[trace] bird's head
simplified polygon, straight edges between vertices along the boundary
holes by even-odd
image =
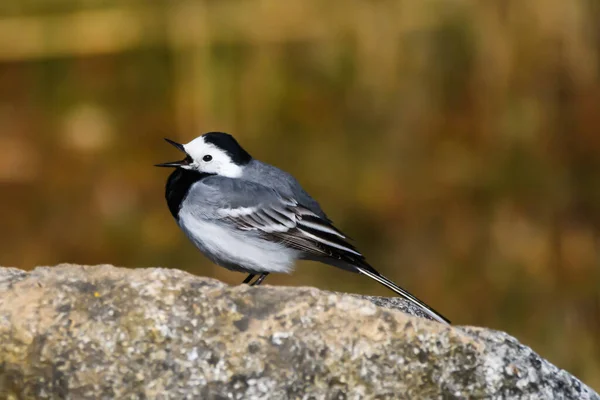
[[[185,158],[179,161],[157,164],[158,167],[165,167],[180,168],[205,173],[235,178],[241,175],[244,167],[252,160],[250,154],[241,147],[234,137],[228,134],[220,132],[210,132],[198,137],[186,144],[180,144],[169,139],[164,139],[169,143],[186,154]]]

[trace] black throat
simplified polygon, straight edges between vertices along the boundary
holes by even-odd
[[[190,188],[193,184],[213,174],[204,173],[181,168],[177,168],[169,177],[166,184],[166,189],[165,196],[171,214],[177,219],[179,218],[179,211],[183,201],[187,195]]]

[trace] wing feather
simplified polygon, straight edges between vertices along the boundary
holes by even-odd
[[[252,232],[263,237],[267,240],[276,241],[301,252],[306,257],[328,257],[354,264],[364,259],[361,253],[348,242],[348,237],[338,230],[326,216],[322,216],[293,198],[283,196],[275,190],[253,182],[215,176],[204,179],[196,190],[203,191],[202,196],[198,196],[198,200],[210,202],[210,207],[217,210],[212,217],[242,231]]]
[[[268,240],[277,241],[287,246],[308,254],[319,256],[328,256],[347,260],[352,262],[356,259],[363,259],[362,254],[346,240],[346,236],[336,228],[329,221],[325,220],[301,206],[285,199],[273,204],[267,204],[251,208],[247,207],[236,209],[220,210],[219,213],[240,230],[253,231],[257,232]]]
[[[309,216],[301,216],[298,222],[298,226],[307,228],[319,231],[337,236],[340,238],[344,239],[347,237],[337,229],[329,222],[327,222],[317,216],[307,215]]]

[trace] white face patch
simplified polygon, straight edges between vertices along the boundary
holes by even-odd
[[[243,168],[232,161],[230,157],[226,152],[212,144],[205,142],[204,137],[201,136],[182,146],[187,154],[192,158],[194,162],[182,167],[188,169],[193,169],[202,172],[233,178],[241,177]]]

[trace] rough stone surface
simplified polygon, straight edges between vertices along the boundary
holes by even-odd
[[[129,270],[107,266],[60,265],[56,267],[40,267],[29,273],[15,269],[0,268],[0,399],[70,399],[211,399],[310,399],[475,398],[600,399],[598,395],[567,372],[554,366],[507,334],[479,328],[449,327],[395,310],[406,306],[403,302],[378,298],[363,299],[306,288],[229,286],[212,279],[197,277],[178,270],[156,269]]]

